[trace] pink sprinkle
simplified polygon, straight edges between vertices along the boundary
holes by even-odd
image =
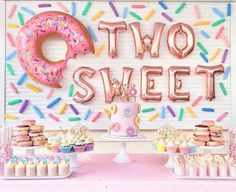
[[[95,114],[91,121],[94,122],[100,117],[102,113],[100,112],[99,112]]]
[[[222,33],[221,38],[226,47],[230,47],[231,45],[229,39],[228,41],[228,37],[227,37],[223,34]]]
[[[12,17],[14,14],[16,10],[16,7],[18,7],[14,4],[13,4],[10,9],[8,13],[8,18],[12,18]]]
[[[12,34],[7,32],[6,35],[11,46],[14,47],[15,47],[15,42],[13,36],[11,35]]]
[[[201,96],[200,96],[196,98],[191,105],[193,106],[191,107],[194,107],[201,101],[203,97]]]
[[[193,8],[195,17],[197,18],[195,19],[200,19],[201,17],[199,9],[200,8],[196,5],[194,5]]]
[[[48,93],[47,94],[46,99],[50,99],[51,96],[53,92],[53,89],[49,89]]]
[[[55,121],[58,121],[56,122],[60,121],[59,118],[58,118],[50,113],[49,112],[48,116]]]
[[[145,5],[131,5],[131,7],[137,9],[141,9],[145,8]]]
[[[15,94],[19,94],[18,90],[17,89],[14,84],[10,82],[9,85],[9,86]]]
[[[58,2],[56,2],[56,5],[65,12],[69,12],[69,11],[62,3]]]
[[[224,27],[222,26],[218,31],[216,34],[215,39],[219,39],[223,32],[224,31]]]
[[[165,18],[170,22],[174,21],[173,20],[170,16],[163,12],[161,13],[164,18]]]
[[[224,112],[223,114],[219,116],[216,120],[218,122],[222,121],[227,115],[228,117],[228,112]]]

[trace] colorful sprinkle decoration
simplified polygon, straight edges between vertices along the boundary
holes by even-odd
[[[91,122],[96,122],[99,117],[100,117],[102,113],[100,112],[98,112],[92,117]]]
[[[175,13],[177,14],[181,12],[184,8],[186,4],[187,3],[183,3],[176,9]]]
[[[219,54],[221,50],[220,48],[217,48],[213,55],[211,56],[210,61],[216,60],[215,59]]]
[[[219,9],[215,8],[212,9],[212,10],[217,16],[218,14],[218,16],[223,18],[224,17],[224,13],[222,13]]]
[[[97,57],[99,57],[101,55],[105,48],[105,45],[103,44],[101,44],[99,48],[96,50],[95,55]]]
[[[169,112],[172,116],[172,117],[176,117],[175,113],[172,108],[171,108],[168,104],[167,107],[166,107]]]
[[[161,108],[161,119],[165,119],[165,109],[166,109],[163,105]]]
[[[209,21],[198,21],[196,22],[192,25],[197,26],[210,25],[212,23]]]
[[[223,78],[225,81],[229,76],[231,71],[231,67],[229,66],[227,66],[227,68],[225,70]]]
[[[69,104],[70,109],[77,115],[79,115],[79,113],[77,109],[75,108],[73,104]]]
[[[79,117],[72,117],[68,118],[68,121],[80,121],[82,119]]]
[[[203,96],[200,96],[196,98],[191,105],[193,107],[194,107],[202,100]]]
[[[192,107],[186,107],[185,109],[188,114],[193,118],[196,118],[196,116],[194,112],[191,108]]]
[[[162,11],[161,15],[170,22],[173,22],[173,20],[170,16],[163,12]]]
[[[196,18],[197,19],[201,19],[200,10],[199,12],[199,7],[196,5],[194,5],[193,8],[194,14]]]
[[[14,71],[11,65],[12,64],[6,64],[6,67],[10,75],[13,76],[15,75]]]
[[[11,52],[5,57],[5,60],[8,61],[15,57],[16,55],[16,50],[15,50]]]
[[[228,55],[228,49],[225,49],[222,57],[221,63],[225,63],[227,55]]]
[[[134,12],[130,11],[129,14],[136,19],[140,21],[142,20],[142,17],[137,14]]]
[[[19,113],[23,113],[27,107],[29,103],[29,100],[26,99],[26,101],[25,99],[21,106],[19,110]]]
[[[19,117],[9,114],[5,114],[4,116],[6,119],[17,120],[18,118]]]
[[[147,6],[143,5],[131,5],[131,8],[138,9],[143,9]]]
[[[22,102],[22,99],[15,99],[10,101],[6,104],[10,105],[13,105],[18,104]]]
[[[215,27],[223,23],[224,21],[225,23],[225,19],[223,19],[225,18],[221,19],[213,23],[212,26]]]
[[[112,10],[116,17],[119,17],[119,15],[116,8],[115,8],[114,4],[110,1],[109,0],[109,4]]]
[[[157,12],[153,9],[151,10],[144,16],[144,20],[147,21]]]
[[[169,9],[168,8],[164,2],[160,1],[157,3],[165,10]]]
[[[59,112],[60,115],[64,114],[65,111],[68,105],[67,103],[64,103],[60,109]]]
[[[96,35],[92,27],[89,25],[87,28],[89,33],[94,41],[97,42],[98,40]]]
[[[33,16],[35,15],[35,12],[30,9],[26,7],[21,7],[21,11],[23,11]]]
[[[232,10],[231,5],[229,2],[227,5],[227,16],[231,16],[231,10],[232,12],[231,8]]]
[[[184,109],[182,108],[180,108],[179,112],[178,121],[182,121],[184,112]]]
[[[202,108],[201,110],[204,112],[214,112],[215,111],[214,108]]]
[[[51,7],[53,5],[49,4],[39,4],[38,7],[40,8]]]
[[[6,35],[11,46],[14,47],[15,47],[15,41],[11,33],[7,32]]]
[[[201,42],[197,42],[197,45],[205,55],[208,55],[208,51],[206,49],[202,44]]]
[[[98,19],[99,18],[104,15],[104,11],[101,10],[99,11],[92,16],[91,20],[94,21]]]
[[[160,113],[156,112],[154,113],[150,116],[148,120],[150,121],[154,121],[159,115],[159,114]]]
[[[216,34],[215,39],[219,39],[222,34],[224,30],[224,26],[220,27]]]
[[[88,119],[91,112],[91,110],[89,108],[85,113],[84,118],[82,119],[87,120]]]
[[[18,19],[19,25],[23,26],[24,25],[24,21],[22,13],[19,12],[17,15],[18,15]]]
[[[18,87],[19,86],[22,85],[25,81],[27,77],[27,73],[23,73],[22,75],[17,82]]]
[[[220,82],[219,85],[221,89],[223,94],[225,95],[223,96],[227,96],[227,91],[225,87],[223,82]]]
[[[10,9],[7,16],[8,18],[12,18],[16,10],[17,6],[14,4],[13,4]]]
[[[205,62],[208,63],[209,62],[207,57],[205,56],[206,55],[201,52],[200,55]]]
[[[128,11],[128,7],[124,7],[123,11],[122,12],[122,18],[126,18],[127,16]]]
[[[74,86],[75,85],[71,84],[69,89],[68,96],[68,97],[72,97],[73,95],[74,90]]]
[[[60,102],[61,98],[62,97],[57,97],[57,98],[52,101],[52,102],[47,105],[48,110],[49,109],[53,107],[58,103]]]
[[[208,33],[206,31],[202,30],[200,32],[202,36],[203,36],[207,39],[211,38],[210,37]]]
[[[142,109],[142,113],[146,113],[151,112],[157,110],[153,107],[149,108]]]
[[[17,89],[14,84],[10,82],[9,85],[9,86],[11,89],[15,94],[19,94],[18,90]]]
[[[228,112],[224,112],[223,114],[219,116],[216,120],[216,122],[220,122],[221,121],[226,117],[227,117],[229,113]]]
[[[72,14],[71,12],[72,16],[74,16],[76,15],[76,3],[73,1],[72,0],[71,6],[72,12],[71,10]]]
[[[31,84],[27,83],[26,86],[27,88],[35,92],[40,93],[42,90],[39,88]]]
[[[33,109],[42,120],[44,117],[43,113],[42,112],[37,106],[33,105]]]
[[[55,121],[59,122],[61,120],[52,114],[50,113],[49,112],[48,117]]]
[[[92,4],[91,2],[87,2],[86,7],[85,5],[83,12],[82,10],[82,15],[85,16],[88,12]]]

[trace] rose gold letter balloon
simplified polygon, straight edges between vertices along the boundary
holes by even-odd
[[[149,35],[147,35],[143,38],[141,34],[140,24],[139,22],[135,22],[130,24],[129,24],[131,28],[133,35],[135,46],[135,57],[138,58],[142,59],[144,54],[144,51],[149,51],[152,58],[153,57],[159,57],[159,51],[162,33],[164,28],[165,24],[161,23],[155,23],[154,26],[154,31],[152,39]]]
[[[174,25],[169,29],[167,37],[167,43],[170,53],[179,59],[181,59],[185,57],[192,52],[195,44],[195,41],[193,29],[188,25],[183,23],[178,23]],[[177,43],[177,36],[179,35],[184,35],[185,39],[185,46],[182,48],[178,48]]]
[[[122,85],[122,87],[126,86],[128,89],[130,85],[130,80],[133,70],[133,68],[125,67],[123,67],[123,73],[121,85],[118,80],[116,80],[116,84],[120,84],[117,86],[113,86],[112,83],[110,73],[110,69],[111,68],[107,67],[99,70],[102,78],[104,87],[105,101],[106,103],[110,103],[112,102],[114,97],[116,96],[121,96],[120,89]],[[120,95],[119,94],[120,92]]]
[[[87,77],[90,79],[91,79],[96,71],[94,69],[87,67],[80,67],[75,71],[73,75],[73,79],[78,86],[84,91],[84,94],[83,94],[78,91],[75,94],[73,98],[75,102],[83,104],[91,101],[95,94],[95,92],[93,88],[88,82],[83,79],[86,77]]]
[[[127,27],[126,22],[122,21],[123,22],[108,22],[100,21],[98,26],[98,30],[104,30],[108,32],[108,54],[113,58],[115,58],[117,56],[118,52],[117,48],[118,40],[118,33],[121,32],[126,31],[127,29]]]
[[[162,93],[160,92],[153,92],[153,90],[155,86],[154,79],[150,77],[155,76],[161,76],[163,71],[163,68],[159,66],[143,66],[141,69],[141,82],[140,95],[141,99],[145,100],[146,101],[161,101],[162,97]]]
[[[206,95],[206,99],[210,100],[210,101],[214,99],[215,97],[215,74],[218,73],[222,73],[224,72],[224,68],[222,64],[218,65],[212,66],[206,66],[198,65],[196,69],[196,73],[205,75],[205,79]]]
[[[190,97],[190,93],[188,92],[179,92],[179,91],[182,87],[182,80],[178,79],[177,80],[178,76],[189,75],[190,73],[190,67],[182,66],[171,66],[168,70],[168,98],[172,101],[189,101]]]

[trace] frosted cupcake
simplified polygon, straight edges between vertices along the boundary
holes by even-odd
[[[13,161],[9,161],[6,165],[5,163],[4,170],[4,175],[8,177],[9,176],[14,176],[15,174],[15,163]]]
[[[72,148],[69,144],[68,140],[67,139],[63,139],[61,143],[61,146],[59,148],[61,153],[70,153]]]
[[[188,140],[184,140],[180,145],[179,147],[180,153],[184,154],[188,154],[190,151],[190,147],[187,141]]]
[[[26,161],[21,160],[23,161],[18,162],[15,166],[15,176],[20,177],[25,176],[26,167],[25,162]]]
[[[53,152],[57,153],[60,152],[59,145],[60,147],[60,140],[57,138],[55,138],[52,142],[51,147],[50,147],[52,151]]]
[[[92,151],[94,147],[94,142],[92,138],[88,137],[87,137],[85,141],[85,147],[86,145],[85,150],[86,151]]]
[[[68,175],[68,174],[70,170],[70,163],[69,159],[63,159],[58,165],[58,170],[59,176],[63,176]]]
[[[165,140],[160,140],[157,144],[157,151],[160,152],[165,152],[166,150],[166,145],[164,141]]]
[[[32,161],[31,161],[27,163],[26,166],[26,176],[31,176],[29,177],[36,176],[36,164]]]
[[[46,176],[47,174],[47,164],[45,160],[43,160],[38,163],[40,164],[37,164],[37,176]]]
[[[173,142],[175,141],[169,141],[167,144],[167,148],[166,146],[167,152],[172,153],[176,153],[177,151],[177,147],[175,143]]]
[[[80,141],[77,141],[75,145],[73,147],[75,152],[84,152],[85,150],[85,146],[86,148],[85,142],[82,140],[78,140]]]
[[[58,174],[58,163],[55,161],[51,161],[48,165],[48,176],[57,176]]]

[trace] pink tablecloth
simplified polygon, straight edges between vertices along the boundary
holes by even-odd
[[[174,178],[171,170],[164,167],[163,166],[167,158],[153,154],[133,154],[132,157],[135,161],[130,164],[117,164],[112,161],[114,154],[89,154],[90,158],[81,167],[74,171],[73,175],[70,178],[62,180],[30,180],[32,181],[22,180],[13,181],[7,180],[0,180],[0,191],[3,192],[77,192],[127,192],[194,192],[236,192],[236,181],[210,180],[179,180]]]

